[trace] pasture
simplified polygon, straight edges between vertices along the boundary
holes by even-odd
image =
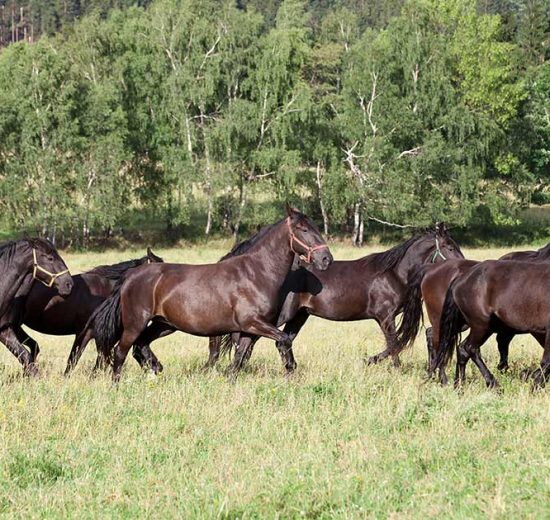
[[[4,347],[0,349],[0,512],[4,517],[37,518],[150,517],[175,518],[417,518],[425,517],[482,518],[548,517],[550,513],[550,460],[547,453],[550,436],[550,388],[532,395],[529,385],[520,380],[520,371],[540,361],[540,347],[524,335],[514,339],[510,351],[511,371],[497,375],[503,392],[486,390],[478,371],[468,367],[468,382],[460,392],[424,380],[426,353],[423,333],[402,357],[403,367],[396,371],[389,362],[367,368],[364,359],[382,349],[382,336],[375,322],[337,323],[311,318],[294,344],[299,369],[287,380],[273,342],[261,339],[248,366],[233,384],[220,371],[201,372],[207,356],[207,340],[178,333],[152,344],[166,369],[156,380],[143,373],[129,356],[119,388],[114,388],[109,374],[90,377],[96,351],[92,344],[70,380],[61,375],[73,338],[46,336],[31,332],[41,345],[40,378],[22,378],[20,366]],[[218,243],[214,246],[156,250],[167,261],[196,263],[214,261],[231,247],[229,243]],[[136,250],[63,255],[73,272],[142,255]],[[358,249],[335,245],[331,247],[336,259],[356,258],[381,247]],[[463,250],[467,258],[483,259],[501,256],[507,249]],[[482,350],[492,369],[498,361],[493,339]]]

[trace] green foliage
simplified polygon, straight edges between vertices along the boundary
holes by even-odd
[[[550,13],[542,1],[530,0],[514,5],[495,2],[415,0],[386,2],[306,1],[240,2],[209,0],[156,0],[150,3],[92,1],[84,3],[34,3],[29,7],[44,36],[33,43],[10,44],[0,56],[0,191],[4,226],[85,244],[91,238],[115,233],[137,214],[160,223],[176,237],[192,222],[208,235],[214,230],[238,235],[241,227],[270,221],[283,201],[290,200],[324,221],[326,231],[354,228],[354,239],[361,244],[364,222],[371,218],[425,225],[444,219],[466,226],[487,221],[509,226],[534,192],[537,201],[546,200],[550,154],[547,44]]]

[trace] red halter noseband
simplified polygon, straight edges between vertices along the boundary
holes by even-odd
[[[289,232],[290,246],[291,251],[299,256],[299,258],[308,264],[311,264],[312,260],[312,253],[318,250],[326,248],[328,249],[328,245],[324,244],[313,247],[309,246],[295,236],[290,224],[290,216],[286,220]],[[307,257],[303,254],[296,251],[293,246],[294,241],[305,249],[307,253]]]

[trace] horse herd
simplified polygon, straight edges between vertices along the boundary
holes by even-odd
[[[113,380],[118,382],[129,348],[140,365],[157,373],[164,368],[149,346],[154,340],[177,331],[209,337],[209,356],[206,367],[214,366],[222,353],[234,347],[236,351],[229,371],[235,376],[251,356],[255,342],[261,337],[274,339],[288,374],[297,368],[291,345],[310,315],[336,321],[374,319],[384,333],[385,350],[367,360],[372,365],[390,356],[398,367],[400,353],[415,340],[423,317],[423,301],[431,324],[427,331],[429,375],[438,372],[441,383],[447,383],[445,369],[455,349],[457,353],[456,384],[464,381],[465,367],[471,357],[490,387],[498,384],[480,355],[480,346],[496,332],[502,370],[508,367],[508,345],[515,334],[531,333],[544,349],[541,365],[533,374],[535,385],[542,385],[550,371],[550,303],[546,297],[550,288],[550,246],[534,251],[511,253],[498,260],[479,262],[467,260],[442,223],[386,251],[350,261],[334,261],[328,246],[310,218],[289,206],[285,218],[238,244],[216,264],[194,265],[165,263],[149,249],[145,257],[109,266],[100,266],[73,277],[51,243],[43,239],[25,239],[0,246],[0,339],[17,358],[30,376],[37,373],[38,344],[23,330],[22,325],[47,334],[75,336],[65,373],[70,374],[90,340],[94,338],[98,353],[96,368],[112,367]],[[467,338],[459,344],[460,333],[470,328]],[[403,314],[398,327],[396,321],[399,314]]]

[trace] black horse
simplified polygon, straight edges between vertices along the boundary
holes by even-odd
[[[23,333],[21,327],[25,302],[36,280],[49,289],[55,290],[61,297],[66,297],[71,293],[73,286],[73,281],[65,263],[51,243],[45,239],[35,238],[10,242],[0,246],[0,339],[21,363],[26,374],[33,375],[37,373],[37,368],[34,362],[36,358],[24,346],[27,336]]]
[[[58,335],[79,335],[85,327],[92,313],[109,295],[129,270],[146,263],[155,263],[164,261],[148,248],[146,256],[138,259],[126,261],[112,265],[105,265],[96,267],[84,273],[73,276],[73,289],[70,295],[63,298],[54,287],[50,287],[40,284],[34,284],[24,302],[20,302],[22,319],[22,323],[36,331],[47,334]],[[152,356],[148,346],[142,346],[133,350],[134,356],[142,367],[151,369],[156,373],[162,371],[162,366],[156,357]],[[32,338],[19,326],[17,332],[23,343],[30,348],[30,362],[35,364],[39,351],[39,344]]]
[[[299,264],[287,277],[280,296],[281,306],[277,322],[278,326],[285,324],[284,331],[293,341],[310,315],[336,321],[351,321],[367,319],[374,319],[382,329],[386,340],[386,350],[368,359],[369,363],[375,363],[392,355],[396,366],[399,362],[395,339],[396,332],[395,321],[404,304],[408,278],[419,265],[442,262],[452,258],[464,258],[459,246],[450,235],[444,224],[437,224],[435,229],[414,236],[405,242],[387,251],[368,255],[360,259],[351,261],[336,261],[324,272],[313,271]],[[237,339],[234,335],[221,338],[211,338],[209,359],[207,365],[212,366],[217,360],[221,352],[229,348]],[[292,350],[278,344],[278,348],[281,353],[287,372],[292,372],[296,366]],[[258,338],[253,338],[243,360],[249,359],[254,343]],[[242,254],[244,248],[240,247],[229,255]]]

